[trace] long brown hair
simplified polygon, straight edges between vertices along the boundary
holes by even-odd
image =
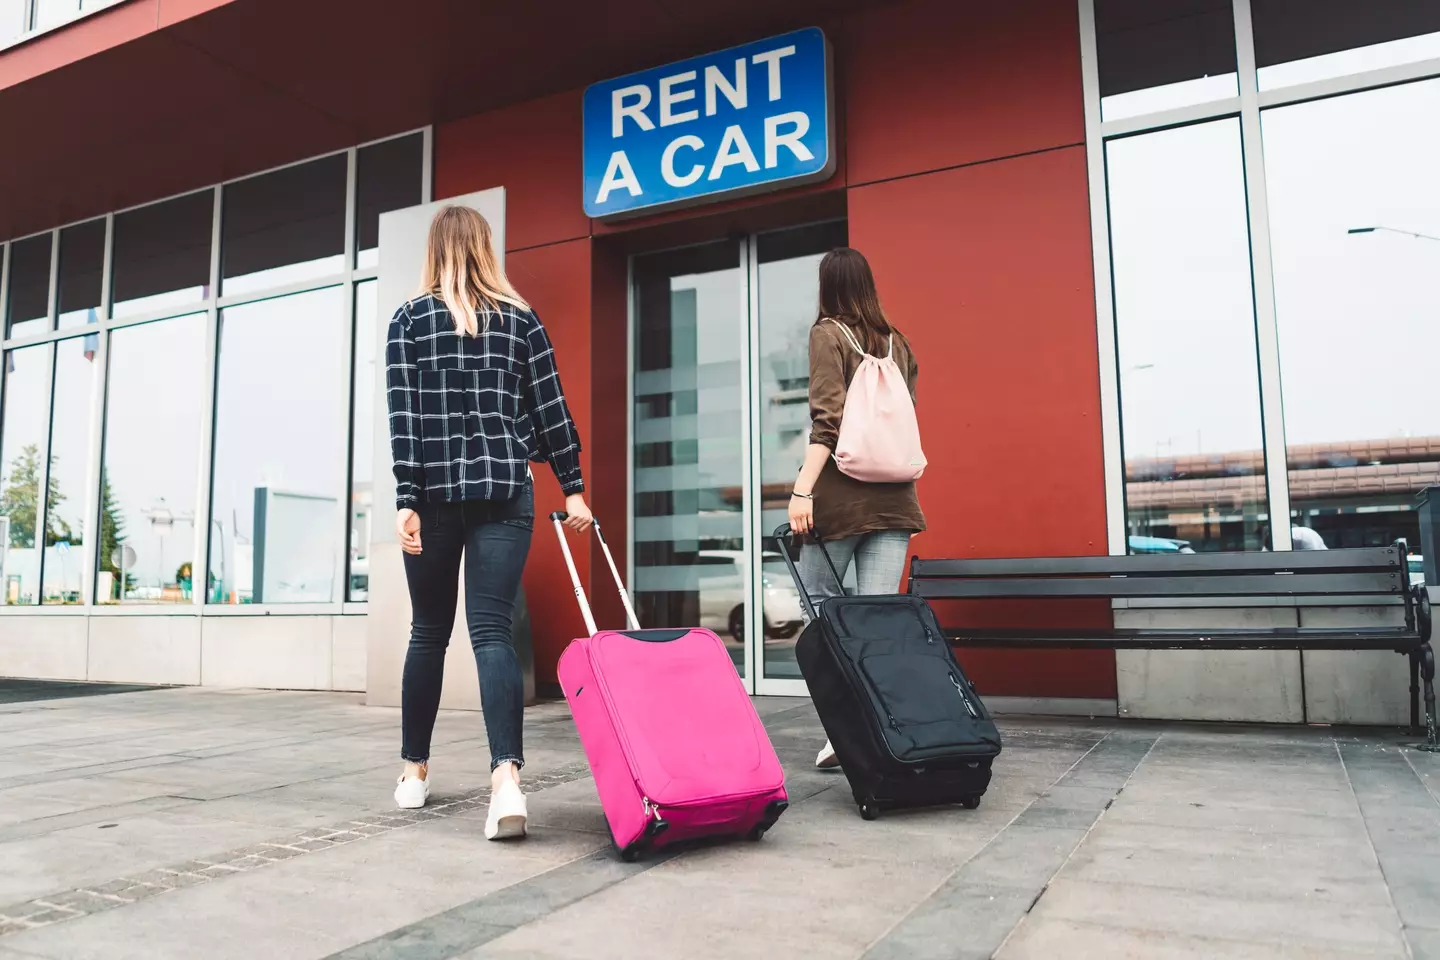
[[[483,308],[487,316],[504,302],[529,311],[529,306],[512,286],[494,252],[490,224],[478,211],[466,206],[448,205],[439,210],[431,222],[419,295],[433,295],[443,302],[455,320],[457,332],[470,336],[478,335],[481,325],[476,313]]]
[[[819,266],[819,312],[817,323],[830,319],[844,323],[870,354],[885,357],[893,330],[881,307],[871,269],[865,257],[856,249],[845,247],[832,250],[823,257]]]

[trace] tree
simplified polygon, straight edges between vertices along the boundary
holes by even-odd
[[[124,522],[113,496],[113,491],[108,479],[108,473],[102,473],[100,532],[99,547],[99,566],[102,571],[108,571],[116,576],[115,584],[119,584],[120,569],[114,562],[114,557],[118,549],[125,539]],[[121,588],[121,600],[129,589],[133,589],[134,577],[127,571],[126,582]]]
[[[40,464],[38,445],[31,444],[23,448],[12,464],[9,480],[4,490],[0,492],[0,514],[10,517],[10,546],[17,548],[33,548],[36,544]],[[46,547],[62,541],[78,544],[79,540],[65,521],[59,517],[57,508],[67,500],[59,488],[56,467],[59,459],[52,454],[48,485],[49,507],[45,539]]]

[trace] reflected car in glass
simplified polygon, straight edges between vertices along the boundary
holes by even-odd
[[[744,635],[745,593],[745,555],[742,551],[720,550],[701,550],[698,555],[701,566],[716,570],[713,574],[707,569],[700,595],[700,626],[741,641]],[[802,622],[800,597],[783,566],[783,560],[778,553],[767,551],[762,556],[762,592],[766,639],[785,640],[797,634]]]

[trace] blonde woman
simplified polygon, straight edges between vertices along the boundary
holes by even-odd
[[[402,681],[402,773],[394,794],[399,808],[421,808],[428,800],[431,737],[440,699],[445,652],[456,612],[459,575],[463,558],[466,616],[478,673],[491,761],[491,801],[484,834],[491,840],[525,837],[527,809],[519,781],[522,762],[523,680],[512,639],[512,614],[532,536],[534,499],[529,461],[548,461],[566,496],[567,525],[581,533],[592,525],[580,469],[580,442],[562,390],[552,346],[536,314],[509,282],[493,250],[489,223],[474,209],[450,205],[436,214],[430,229],[421,292],[397,311],[390,323],[386,356],[389,418],[397,493],[397,527],[412,604],[412,629]]]

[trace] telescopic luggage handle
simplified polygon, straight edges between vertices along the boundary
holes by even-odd
[[[558,537],[569,576],[589,635],[594,637],[598,629],[571,553],[563,524],[568,518],[566,511],[555,511],[550,516]],[[617,587],[627,618],[627,625],[632,629],[641,630],[639,622],[598,520],[592,520],[593,530],[601,545],[606,561]]]
[[[780,552],[811,621],[817,617],[816,609],[801,578],[795,562],[783,541],[793,535],[792,527],[787,523],[778,526],[772,535],[773,539],[780,541]],[[834,577],[838,587],[843,593],[843,581],[822,541],[817,536],[814,540]]]

